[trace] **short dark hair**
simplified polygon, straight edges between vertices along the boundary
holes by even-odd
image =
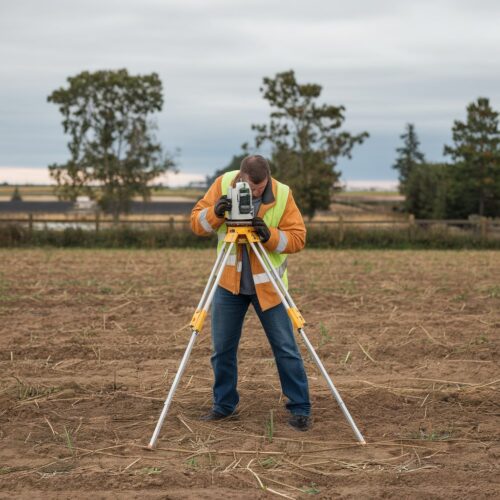
[[[267,161],[263,156],[259,155],[249,155],[242,160],[240,167],[240,173],[247,174],[252,182],[257,184],[263,182],[267,178],[271,176],[269,163]]]

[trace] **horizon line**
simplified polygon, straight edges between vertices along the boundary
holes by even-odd
[[[55,181],[50,177],[47,167],[0,166],[0,185],[25,186],[29,185],[48,186],[55,185]],[[174,173],[168,172],[159,176],[154,184],[164,184],[168,187],[185,187],[192,183],[197,183],[205,181],[208,174],[202,174],[182,172]],[[397,179],[373,179],[368,178],[360,179],[353,179],[340,177],[339,184],[344,185],[348,188],[353,187],[369,189],[397,189],[399,182]]]

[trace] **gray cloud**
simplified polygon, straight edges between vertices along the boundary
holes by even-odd
[[[325,101],[347,106],[346,129],[355,132],[367,129],[373,136],[355,152],[352,162],[342,162],[345,175],[352,178],[394,178],[390,165],[405,122],[414,122],[422,138],[422,145],[429,157],[438,160],[454,119],[463,118],[466,104],[480,95],[489,96],[497,110],[500,106],[500,69],[498,62],[500,1],[442,0],[413,2],[356,0],[349,2],[313,0],[306,2],[204,0],[152,1],[122,0],[54,1],[2,0],[0,8],[0,165],[43,165],[66,158],[65,141],[56,107],[46,102],[47,94],[65,83],[66,77],[84,70],[127,67],[132,73],[158,72],[165,86],[165,107],[158,117],[160,137],[169,148],[181,147],[181,168],[186,171],[206,173],[227,162],[242,142],[252,139],[250,124],[265,122],[269,111],[258,90],[263,78],[293,67],[300,81],[321,83]]]

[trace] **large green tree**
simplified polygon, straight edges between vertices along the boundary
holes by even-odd
[[[481,97],[467,106],[467,117],[465,122],[456,120],[452,128],[453,146],[444,146],[444,154],[450,156],[455,162],[453,176],[454,182],[453,195],[453,202],[457,207],[461,205],[463,211],[469,214],[474,213],[484,216],[500,216],[500,144],[499,113],[493,110],[487,98]]]
[[[420,142],[419,141],[416,133],[414,124],[408,123],[406,126],[405,131],[400,137],[403,141],[403,146],[396,149],[398,155],[395,163],[392,167],[399,172],[399,189],[402,194],[406,194],[406,187],[409,176],[416,166],[425,163],[425,158],[423,154],[419,149]]]
[[[161,110],[163,105],[162,82],[156,73],[133,76],[125,69],[115,71],[83,72],[67,79],[68,86],[57,89],[48,96],[48,101],[58,105],[63,118],[63,131],[71,137],[68,143],[70,159],[62,165],[54,164],[49,166],[50,174],[57,182],[57,192],[60,198],[74,200],[78,194],[86,194],[92,197],[98,196],[101,206],[115,215],[128,210],[131,199],[138,194],[147,200],[151,192],[150,183],[161,174],[175,167],[174,161],[163,149],[155,136],[156,124],[150,115]]]
[[[405,209],[410,213],[421,219],[445,219],[448,215],[448,203],[450,176],[450,166],[446,164],[426,163],[417,163],[411,169],[405,183]]]
[[[255,140],[257,148],[270,145],[273,174],[288,184],[292,188],[298,205],[304,214],[312,218],[318,209],[329,209],[335,185],[342,173],[337,169],[338,159],[343,156],[351,157],[351,152],[354,145],[362,143],[368,136],[367,132],[354,135],[340,129],[345,119],[345,107],[318,103],[322,89],[321,85],[310,83],[298,84],[293,70],[278,73],[274,78],[265,77],[260,91],[272,109],[269,123],[252,125],[252,129],[257,132]]]

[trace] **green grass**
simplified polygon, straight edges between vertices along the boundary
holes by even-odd
[[[64,426],[64,434],[63,436],[67,447],[70,451],[73,456],[75,452],[75,451],[72,434],[71,433],[67,428],[68,427]]]
[[[427,432],[421,430],[410,434],[410,439],[413,439],[429,441],[445,441],[452,438],[453,434],[453,430],[442,430]]]
[[[14,376],[17,382],[16,388],[17,398],[19,400],[26,400],[35,397],[40,397],[48,395],[58,391],[57,387],[44,387],[32,385],[26,383]]]
[[[477,345],[481,345],[489,342],[489,340],[484,333],[482,333],[476,337],[475,338],[471,343],[472,344]]]
[[[270,410],[270,414],[269,418],[266,422],[265,431],[265,435],[268,442],[271,443],[273,442],[274,430],[274,419],[273,410]]]
[[[192,457],[186,460],[186,464],[189,468],[193,469],[197,469],[199,466],[199,465],[195,457]]]
[[[216,236],[202,238],[193,234],[187,225],[169,231],[165,226],[148,227],[144,229],[123,225],[116,228],[102,229],[97,232],[80,228],[67,228],[63,230],[47,229],[30,231],[27,227],[15,224],[0,225],[0,247],[66,247],[91,248],[215,248]],[[455,234],[444,231],[415,228],[411,235],[406,228],[346,228],[341,242],[338,228],[325,225],[308,227],[307,248],[343,249],[500,249],[500,238],[481,240],[478,236],[471,233],[461,233]],[[355,292],[355,283],[347,281],[343,283],[348,293]],[[491,291],[496,297],[500,292],[498,286]],[[364,264],[365,271],[370,272],[372,268],[370,264]]]
[[[309,486],[304,486],[302,490],[304,493],[314,495],[320,493],[320,491],[316,484],[317,483],[312,482]]]
[[[442,441],[450,439],[452,436],[452,432],[444,431],[433,431],[433,432],[426,434],[423,435],[422,438],[429,441]]]
[[[261,466],[265,469],[270,469],[276,467],[276,466],[278,463],[275,457],[271,456],[269,457],[264,459],[259,462]]]

